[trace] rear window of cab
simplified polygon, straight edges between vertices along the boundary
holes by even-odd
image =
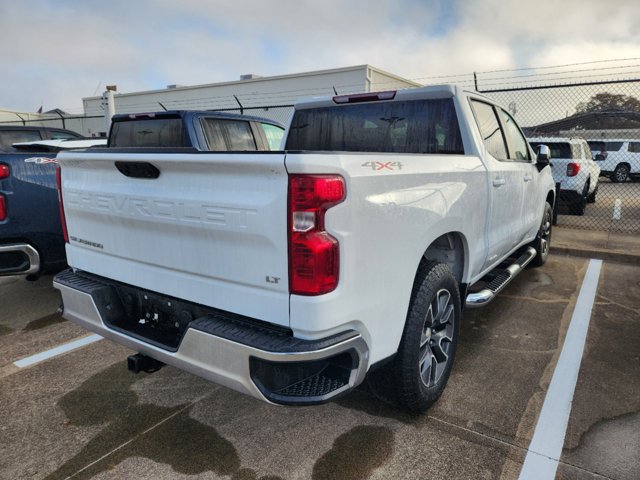
[[[287,150],[407,153],[426,154],[464,154],[460,130],[454,105],[452,99],[427,99],[421,100],[364,103],[297,110],[293,117],[286,145]]]

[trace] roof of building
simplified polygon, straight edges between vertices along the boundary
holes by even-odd
[[[353,66],[331,69],[320,70],[273,76],[265,76],[263,77],[255,76],[249,79],[187,86],[176,85],[169,89],[166,88],[143,91],[124,93],[115,93],[119,97],[134,96],[166,92],[167,90],[176,91],[198,89],[241,84],[268,82],[276,80],[298,78],[340,73],[353,71],[370,69],[381,74],[417,87],[422,85],[413,81],[385,71],[367,64]],[[100,95],[99,96],[84,97],[82,101],[100,99]]]
[[[640,128],[640,112],[615,109],[604,110],[577,114],[561,119],[531,127],[522,128],[528,135],[552,133],[569,130],[605,130],[636,129]]]

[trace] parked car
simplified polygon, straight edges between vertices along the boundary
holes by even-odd
[[[640,179],[640,140],[623,140],[609,139],[601,140],[588,140],[593,158],[601,168],[601,174],[608,177],[614,182],[624,182],[630,179],[635,180]]]
[[[0,126],[0,152],[12,152],[17,151],[13,147],[13,143],[32,142],[44,140],[75,139],[81,139],[85,137],[75,132],[69,130],[63,129],[34,126]]]
[[[63,149],[86,148],[92,145],[105,144],[107,139],[79,139],[69,134],[69,139],[47,140],[15,143],[4,149],[11,151],[0,152],[0,276],[22,274],[31,279],[44,272],[60,270],[66,266],[66,259],[59,210],[56,176],[56,154]],[[20,138],[20,129],[12,129],[11,139]],[[52,132],[64,136],[65,131]],[[51,136],[51,128],[46,133]]]
[[[61,198],[68,235],[67,252],[70,268],[53,279],[64,300],[64,317],[140,353],[128,358],[131,371],[154,370],[165,362],[271,403],[306,405],[326,402],[362,383],[369,371],[372,387],[410,410],[424,411],[441,395],[451,371],[464,307],[484,306],[528,264],[542,266],[549,252],[555,188],[549,167],[549,149],[542,146],[536,156],[510,113],[488,98],[453,85],[308,99],[297,103],[283,152],[200,152],[195,150],[119,148],[61,154]]]
[[[580,138],[545,137],[528,138],[534,149],[541,145],[547,145],[551,152],[551,169],[554,181],[560,183],[559,204],[568,206],[570,213],[574,215],[584,215],[587,203],[595,203],[598,189],[598,181],[600,174],[600,168],[591,156],[591,151],[586,141]]]

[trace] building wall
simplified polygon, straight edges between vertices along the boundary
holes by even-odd
[[[368,65],[350,67],[221,83],[138,92],[122,93],[114,95],[116,113],[138,113],[160,111],[164,108],[171,110],[196,110],[235,109],[239,113],[239,101],[244,108],[244,114],[260,116],[288,124],[293,111],[291,107],[277,107],[293,104],[303,97],[343,94],[414,87],[418,84]],[[89,137],[106,135],[106,127],[102,96],[83,98],[84,117],[65,118],[65,127]],[[62,122],[57,115],[46,115],[30,114],[29,119],[38,119],[37,124],[52,127],[62,127]],[[11,121],[16,120],[16,124],[21,124],[19,118],[14,114],[8,117]],[[0,110],[0,122],[3,115]]]
[[[35,113],[27,112],[23,112],[8,110],[0,109],[0,123],[6,124],[10,121],[10,124],[21,125],[23,124],[22,120],[24,119],[28,125],[33,121],[45,119],[52,115],[46,115]]]
[[[151,91],[115,94],[115,108],[117,113],[138,113],[162,110],[163,106],[169,110],[239,109],[239,101],[245,109],[243,113],[269,118],[287,125],[293,110],[284,108],[272,108],[283,105],[291,105],[303,97],[354,93],[368,91],[414,87],[418,84],[367,65],[351,67],[237,81],[214,84],[163,89]],[[103,115],[102,101],[101,97],[91,97],[83,99],[85,116]],[[89,127],[99,129],[101,125],[94,121],[96,127]]]
[[[89,118],[82,116],[65,117],[62,119],[58,114],[41,114],[25,112],[16,112],[8,110],[0,110],[0,125],[33,126],[56,128],[64,128],[81,134],[87,136],[99,136],[100,132],[104,132],[106,123],[104,117],[94,118]]]
[[[395,90],[422,86],[421,84],[397,76],[369,66],[368,74],[370,85],[369,91],[376,91]]]
[[[138,113],[162,110],[161,104],[169,110],[182,109],[218,109],[239,108],[234,94],[245,107],[294,104],[301,96],[334,95],[334,86],[339,93],[350,93],[362,91],[366,88],[366,66],[349,68],[263,78],[206,85],[172,88],[151,91],[120,94],[115,94],[115,105],[117,113]],[[90,97],[83,99],[85,115],[102,115],[101,97]]]

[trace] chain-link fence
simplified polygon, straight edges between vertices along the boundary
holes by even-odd
[[[532,144],[546,143],[551,149],[553,176],[559,188],[558,225],[585,229],[632,233],[640,232],[640,80],[626,81],[595,82],[558,86],[542,86],[482,91],[486,95],[507,107],[521,125]],[[224,110],[269,118],[287,125],[293,112],[293,105]]]
[[[560,194],[557,224],[576,228],[631,233],[640,233],[640,80],[614,80],[565,85],[541,85],[519,88],[505,88],[479,91],[508,108],[533,144],[548,144],[551,149],[554,180],[559,184]],[[75,116],[62,118],[42,118],[36,121],[28,120],[22,124],[69,128],[86,134],[88,122],[99,125],[93,129],[99,131],[104,129],[103,117],[88,117]],[[214,110],[264,117],[287,126],[293,113],[293,105],[275,105]]]
[[[575,228],[630,233],[640,233],[640,80],[625,81],[593,82],[575,85],[510,88],[481,92],[507,107],[522,127],[533,145],[547,144],[551,149],[553,175],[560,188],[558,224]]]

